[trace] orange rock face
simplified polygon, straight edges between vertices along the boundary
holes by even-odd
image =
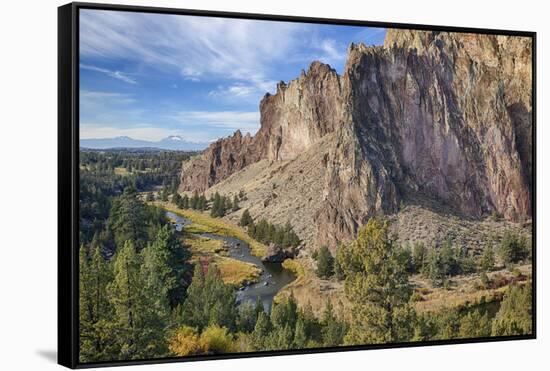
[[[350,45],[344,73],[341,77],[328,65],[315,62],[295,80],[278,84],[277,94],[265,96],[260,103],[261,127],[255,137],[243,136],[238,132],[213,144],[200,156],[183,165],[180,190],[201,192],[247,166],[262,159],[272,162],[293,160],[329,133],[334,133],[324,164],[326,168],[323,190],[323,205],[313,216],[317,229],[317,242],[333,247],[350,238],[370,216],[395,213],[401,204],[420,199],[442,204],[459,213],[476,219],[494,211],[511,221],[531,217],[532,161],[532,47],[530,38],[420,31],[388,30],[384,46]]]

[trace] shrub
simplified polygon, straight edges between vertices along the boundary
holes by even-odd
[[[491,320],[486,312],[483,316],[479,310],[475,310],[466,314],[461,318],[460,322],[459,337],[464,338],[485,337],[490,336],[491,332]]]
[[[182,326],[173,333],[169,340],[169,348],[171,352],[178,356],[184,356],[202,353],[203,351],[200,342],[199,337],[195,328],[187,326]]]
[[[227,328],[215,325],[211,325],[205,329],[201,335],[200,339],[200,343],[201,347],[206,353],[213,354],[229,353],[233,351],[233,338],[229,332]]]
[[[523,287],[511,286],[506,293],[504,298],[493,322],[492,329],[492,335],[497,336],[530,334],[532,331],[532,286],[529,284]]]
[[[487,246],[484,250],[480,260],[480,266],[483,271],[486,272],[493,270],[495,263],[495,257],[493,248],[491,246]]]
[[[498,249],[498,254],[503,264],[507,266],[511,264],[527,258],[528,254],[527,247],[527,242],[525,237],[519,235],[513,232],[507,231],[504,236]]]
[[[480,275],[480,279],[481,287],[485,289],[486,288],[488,288],[491,282],[488,276],[485,272],[482,272]]]

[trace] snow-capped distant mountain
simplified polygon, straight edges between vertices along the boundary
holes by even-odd
[[[202,150],[206,148],[209,144],[208,142],[195,142],[187,141],[182,137],[178,135],[172,135],[159,141],[149,141],[134,139],[127,136],[123,136],[111,138],[83,139],[80,140],[80,147],[94,149],[128,148],[153,148],[169,150],[189,151]]]
[[[171,135],[164,139],[165,140],[179,141],[183,141],[183,138],[181,136],[175,135]]]

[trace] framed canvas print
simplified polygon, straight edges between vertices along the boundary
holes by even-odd
[[[535,338],[535,183],[535,33],[528,32],[126,6],[74,3],[59,7],[59,289],[59,363],[72,368],[290,354]]]

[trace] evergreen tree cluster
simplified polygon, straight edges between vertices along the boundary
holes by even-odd
[[[495,315],[491,315],[489,309],[490,303],[486,303],[482,300],[477,307],[456,309],[433,313],[416,314],[412,341],[421,341],[454,339],[475,338],[493,336],[524,335],[532,333],[532,287],[529,283],[522,286],[512,286],[508,288],[498,310]]]
[[[347,325],[336,317],[331,302],[328,300],[321,319],[316,319],[310,304],[303,309],[298,309],[295,299],[292,295],[280,303],[274,305],[270,314],[260,312],[254,328],[249,339],[251,350],[272,350],[299,349],[342,345],[347,331]]]
[[[190,254],[180,243],[173,228],[167,224],[163,213],[142,203],[133,189],[127,188],[121,196],[113,200],[107,224],[111,240],[98,231],[90,244],[83,244],[80,249],[80,275],[79,279],[80,305],[80,357],[83,362],[107,360],[118,360],[139,359],[169,355],[165,332],[175,325],[172,313],[184,301],[186,288],[190,280],[191,266],[189,262]],[[114,255],[106,254],[108,243],[115,244]]]
[[[262,218],[258,223],[255,223],[247,208],[243,213],[240,220],[239,225],[246,227],[249,235],[256,240],[265,244],[269,244],[272,243],[282,248],[295,247],[299,246],[301,242],[298,236],[294,231],[289,221],[283,226],[279,226],[269,223],[266,219]]]
[[[156,187],[163,186],[160,197],[164,191],[167,196],[177,189],[181,167],[181,163],[189,158],[190,153],[181,152],[128,150],[106,150],[98,151],[81,149],[79,158],[80,162],[80,192],[79,196],[80,214],[80,242],[89,244],[96,232],[105,230],[113,198],[121,196],[125,188],[132,188],[139,192],[148,192],[148,201],[153,201],[151,191]],[[123,167],[129,172],[124,175],[116,173],[114,169]]]
[[[271,312],[266,312],[259,297],[255,305],[247,301],[236,307],[234,300],[229,305],[227,293],[217,279],[211,280],[218,275],[209,269],[206,275],[196,270],[194,278],[200,283],[196,286],[190,285],[189,295],[180,312],[180,326],[170,335],[169,346],[176,355],[182,356],[191,354],[218,353],[233,351],[257,351],[291,349],[301,349],[310,347],[333,346],[341,345],[347,330],[347,325],[338,319],[329,300],[320,319],[315,316],[310,304],[304,310],[298,309],[295,299],[292,296],[273,306]],[[207,286],[215,285],[214,294],[203,298]],[[242,344],[238,350],[234,344],[238,341]],[[212,343],[220,343],[213,352]],[[220,296],[212,302],[215,295]]]
[[[497,252],[500,259],[505,266],[509,266],[512,264],[529,259],[531,254],[531,243],[525,236],[514,233],[510,231],[507,231],[497,249]]]
[[[466,248],[454,246],[449,238],[438,248],[427,249],[424,244],[420,242],[416,242],[412,247],[406,246],[402,248],[406,258],[406,265],[407,269],[410,274],[421,274],[425,277],[431,280],[434,285],[440,286],[446,283],[450,277],[462,274],[467,274],[477,272],[476,260],[472,254],[468,252]],[[485,264],[490,265],[489,260]]]
[[[234,212],[239,210],[239,198],[235,195],[232,202],[230,196],[223,196],[216,192],[211,199],[211,211],[210,213],[212,217],[221,217],[225,216],[229,212]]]
[[[191,198],[186,195],[181,196],[178,192],[173,192],[172,201],[179,209],[190,209],[202,211],[207,210],[210,206],[210,215],[213,217],[222,217],[230,212],[234,212],[240,209],[238,196],[234,196],[233,202],[229,196],[222,196],[216,192],[208,202],[204,194],[200,195],[195,191]]]
[[[530,242],[525,236],[516,234],[508,230],[498,245],[496,249],[489,245],[484,248],[482,253],[477,259],[464,248],[460,247],[454,246],[451,240],[446,240],[440,248],[427,249],[424,244],[417,242],[412,247],[405,247],[405,252],[408,256],[408,261],[407,265],[410,273],[415,274],[419,273],[430,279],[436,285],[444,285],[450,277],[462,274],[490,272],[495,269],[498,257],[505,266],[524,261],[530,259],[530,255],[531,247]]]
[[[371,219],[364,227],[359,230],[357,239],[348,245],[343,246],[338,250],[337,261],[343,271],[345,294],[351,305],[351,320],[348,331],[344,338],[344,344],[360,344],[383,343],[401,341],[420,341],[493,336],[530,334],[532,330],[532,284],[509,286],[496,315],[491,315],[489,307],[499,303],[485,303],[484,299],[476,306],[443,311],[439,312],[419,313],[415,311],[411,304],[413,297],[408,277],[412,269],[419,271],[432,263],[433,256],[423,254],[424,248],[418,244],[413,251],[401,248],[390,238],[387,222]],[[438,263],[442,272],[455,272],[460,269],[460,254],[448,244],[439,252]],[[486,253],[487,267],[492,263],[491,253]]]
[[[443,285],[450,277],[462,274],[475,273],[476,267],[474,258],[463,248],[454,246],[450,240],[446,240],[439,249],[431,249],[426,255],[420,271],[424,276],[428,278],[436,285]]]
[[[199,196],[195,191],[191,198],[186,195],[181,196],[179,193],[175,192],[172,197],[172,201],[178,208],[183,209],[190,209],[202,211],[206,210],[207,206],[207,202],[206,198],[204,194]]]

